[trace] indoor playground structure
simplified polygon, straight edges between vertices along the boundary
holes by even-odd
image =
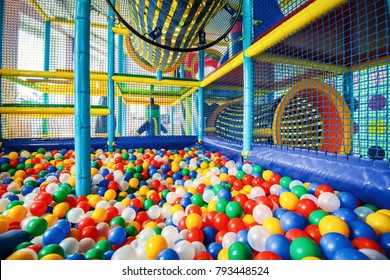
[[[146,0],[0,0],[0,258],[11,260],[362,260],[388,260],[390,254],[390,0],[346,0]]]

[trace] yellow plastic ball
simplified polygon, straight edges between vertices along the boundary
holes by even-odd
[[[177,164],[172,164],[171,168],[172,172],[178,172],[180,169],[179,165]]]
[[[137,230],[137,232],[140,232],[140,228],[141,228],[140,224],[136,221],[132,221],[130,222],[129,222],[127,226],[134,226]]]
[[[107,211],[103,208],[96,208],[96,209],[92,211],[91,218],[97,223],[99,223],[105,221],[107,217]]]
[[[16,251],[8,257],[7,256],[6,260],[35,260],[33,255],[28,252],[20,251],[21,252]]]
[[[224,248],[220,250],[218,254],[218,260],[229,260],[228,253],[228,249],[230,248]]]
[[[68,182],[67,182],[71,187],[75,187],[76,183],[76,177],[75,176],[71,176],[68,180]]]
[[[190,213],[186,218],[186,219],[185,223],[187,228],[190,229],[195,228],[199,228],[199,230],[202,226],[202,218],[199,214],[195,213]]]
[[[156,222],[152,221],[149,222],[143,227],[146,228],[152,229],[158,227],[158,224]]]
[[[208,211],[208,212],[215,211],[216,211],[216,202],[215,200],[211,200],[213,201],[209,202],[207,207]]]
[[[127,198],[125,198],[121,201],[126,207],[130,206],[131,200],[132,199],[125,197]]]
[[[7,216],[1,215],[0,216],[0,234],[4,233],[4,232],[8,231],[9,227],[9,218]]]
[[[110,201],[115,199],[116,197],[116,191],[112,189],[107,189],[109,190],[106,190],[104,194],[104,198],[106,201]]]
[[[308,256],[301,259],[302,260],[322,260],[320,258],[313,256]]]
[[[211,186],[211,178],[207,177],[205,179],[204,177],[204,182],[203,183],[207,186]]]
[[[174,183],[173,179],[170,177],[169,176],[166,180],[166,181],[168,185],[168,186],[172,186]]]
[[[252,224],[256,222],[254,218],[251,214],[245,214],[242,218],[242,220],[247,227]]]
[[[159,253],[163,250],[167,248],[168,248],[168,244],[166,240],[163,236],[159,235],[155,235],[155,236],[150,237],[146,243],[145,248],[145,252],[147,256],[151,259],[156,259]]]
[[[275,174],[270,170],[264,170],[262,174],[263,179],[268,182],[273,174]]]
[[[385,214],[376,212],[374,213],[372,213],[367,216],[365,222],[369,225],[374,229],[378,236],[384,233],[390,232],[390,217]]]
[[[219,178],[221,182],[226,182],[228,180],[229,176],[228,174],[224,173],[223,173],[219,175]]]
[[[26,216],[27,214],[27,210],[24,206],[20,205],[17,205],[13,207],[8,211],[8,217],[13,221],[19,222],[23,220]]]
[[[91,207],[95,208],[97,203],[101,201],[102,199],[102,197],[98,195],[91,195],[89,196],[88,197],[88,203],[89,203]]]
[[[197,192],[196,188],[192,187],[188,188],[187,192],[192,194],[196,194]]]
[[[63,260],[63,257],[61,255],[57,254],[52,253],[54,254],[49,254],[42,257],[40,260]]]
[[[390,210],[388,209],[381,209],[375,212],[378,213],[384,214],[390,217]]]
[[[94,177],[97,173],[98,175],[99,170],[96,168],[91,168],[91,177]]]
[[[296,208],[297,204],[299,200],[297,196],[293,193],[289,192],[284,192],[280,195],[279,200],[280,206],[290,211],[294,211]]]
[[[205,169],[209,167],[209,164],[207,162],[203,162],[200,164],[200,168],[203,169]]]
[[[136,189],[137,188],[139,184],[139,180],[136,178],[131,178],[129,181],[129,187],[134,188],[132,189]]]
[[[59,218],[61,218],[65,217],[65,216],[68,210],[69,212],[70,207],[69,203],[65,202],[62,202],[53,207],[53,211],[52,213]]]
[[[149,190],[150,190],[148,186],[144,185],[139,188],[139,192],[141,195],[142,196],[146,196]]]
[[[350,234],[350,231],[348,226],[346,222],[340,218],[336,216],[332,215],[328,215],[328,216],[323,217],[320,221],[318,225],[319,230],[322,236],[326,234],[326,233],[333,232],[339,233],[347,237],[348,238]]]
[[[71,228],[71,229],[67,237],[72,237],[76,239],[76,240],[80,240],[80,238],[81,234],[79,230],[75,228]]]
[[[43,217],[48,223],[48,227],[52,227],[58,220],[59,219],[56,215],[52,214],[46,214],[48,215],[44,215]]]
[[[178,211],[183,211],[184,213],[184,208],[179,204],[175,204],[175,206],[174,204],[170,210],[170,212],[172,215]]]
[[[272,217],[268,218],[266,218],[263,223],[263,227],[267,229],[271,234],[284,234],[284,232],[281,226],[280,221],[279,219]]]
[[[9,153],[8,156],[9,160],[14,160],[18,159],[18,155],[19,156],[17,152],[13,151]]]
[[[17,170],[14,175],[15,178],[26,178],[26,176],[27,176],[25,171],[23,170]]]
[[[243,188],[243,189],[248,195],[250,193],[253,187],[250,185],[245,185]]]

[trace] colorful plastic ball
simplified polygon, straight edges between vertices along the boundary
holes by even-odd
[[[265,243],[267,239],[271,234],[263,226],[257,225],[252,227],[251,227],[248,232],[248,242],[250,246],[253,250],[260,251],[258,252],[265,250]]]
[[[107,213],[106,209],[102,208],[96,208],[96,209],[92,211],[91,218],[96,222],[94,223],[99,223],[105,221],[107,217]]]
[[[390,233],[384,233],[380,235],[378,241],[379,245],[383,248],[385,254],[389,259],[390,257]]]
[[[384,214],[375,212],[368,215],[365,222],[369,225],[374,229],[378,236],[384,233],[389,233],[390,231],[390,217]]]
[[[214,227],[218,230],[226,230],[230,219],[229,218],[225,213],[217,213],[214,218]]]
[[[339,233],[335,232],[331,232],[322,236],[322,237],[320,241],[320,247],[322,251],[325,258],[329,260],[335,259],[334,258],[334,257],[337,251],[344,248],[349,248],[353,249],[352,242],[345,236]]]
[[[329,215],[322,218],[318,225],[320,233],[323,235],[330,232],[336,232],[341,234],[347,237],[349,237],[350,233],[349,227],[348,227],[347,223],[338,217],[333,215]]]
[[[371,239],[377,242],[378,238],[378,237],[375,231],[371,226],[366,223],[359,220],[355,220],[348,223],[348,225],[350,229],[350,239],[353,240],[357,238],[362,238],[362,237]]]
[[[27,211],[26,207],[25,207],[21,205],[17,205],[9,209],[9,210],[7,214],[11,221],[19,222],[23,220],[26,216],[27,215]]]
[[[241,217],[243,213],[243,209],[241,205],[237,202],[235,201],[231,201],[226,205],[225,212],[228,217],[232,219],[235,218],[239,218]]]
[[[385,255],[375,250],[369,249],[361,249],[358,251],[364,254],[364,255],[368,257],[368,259],[373,260],[389,260]]]
[[[163,236],[159,235],[155,235],[155,236],[150,237],[146,243],[145,251],[148,258],[149,257],[151,259],[156,259],[160,252],[163,250],[168,248],[168,244],[166,240]]]
[[[46,230],[42,236],[42,241],[44,245],[54,244],[58,244],[64,239],[66,235],[62,229],[58,227],[51,227]]]
[[[188,229],[195,228],[199,228],[199,230],[202,226],[202,218],[199,214],[195,213],[192,213],[188,215],[185,220],[185,224]]]
[[[354,210],[358,205],[358,201],[356,197],[352,194],[349,192],[339,192],[337,195],[340,201],[340,207],[344,208],[348,208]]]
[[[250,247],[246,243],[240,242],[233,242],[228,249],[228,256],[229,260],[251,260],[252,258],[252,251]]]
[[[321,220],[322,219],[328,215],[328,213],[322,210],[314,210],[309,216],[308,220],[310,224],[314,224],[318,225]]]
[[[64,252],[63,248],[57,244],[50,244],[45,246],[39,251],[38,255],[38,259],[42,259],[46,256],[48,255],[55,254],[60,256],[63,258],[65,253]]]
[[[194,257],[194,260],[213,260],[213,258],[208,252],[204,251],[202,251],[198,252]]]
[[[384,250],[382,249],[378,243],[373,240],[366,238],[357,238],[353,240],[352,239],[352,244],[355,249],[357,250],[364,249],[368,249],[375,250],[383,254],[384,254]]]
[[[46,231],[48,227],[48,223],[47,222],[44,218],[38,217],[34,218],[28,223],[26,230],[29,234],[33,236],[37,236],[41,235]]]
[[[374,211],[370,208],[363,206],[361,206],[354,209],[354,211],[357,215],[359,220],[365,222],[368,215],[372,213],[374,213]]]
[[[288,192],[284,192],[280,195],[279,200],[280,206],[288,210],[293,211],[296,209],[298,202],[299,199],[298,198],[294,193]]]
[[[302,198],[304,199],[300,199],[297,203],[295,212],[302,215],[307,218],[309,218],[310,215],[313,211],[318,210],[318,207],[316,203],[312,200],[307,198]]]
[[[334,254],[333,260],[369,260],[369,259],[366,255],[359,251],[355,249],[347,248],[343,248],[339,250]]]
[[[229,260],[229,248],[223,248],[219,251],[217,259],[220,260]]]
[[[218,255],[219,253],[223,248],[221,244],[217,242],[211,242],[207,247],[207,252],[212,256],[214,260],[216,260],[218,259]]]
[[[303,230],[295,228],[291,229],[285,233],[285,237],[291,242],[296,239],[300,237],[305,237],[310,238],[310,236]]]
[[[322,255],[320,247],[312,240],[309,238],[304,237],[300,237],[292,241],[292,242],[289,249],[291,257],[294,260],[300,260],[306,257],[313,257],[322,258]]]
[[[335,211],[340,208],[340,204],[341,204],[339,199],[334,193],[328,192],[322,192],[318,197],[318,204],[321,209],[328,212],[332,212]]]
[[[129,245],[125,245],[121,247],[114,252],[111,257],[111,260],[137,260],[138,258],[136,250],[131,246]]]
[[[261,252],[260,252],[256,255],[255,260],[282,260],[280,259],[282,258],[273,252],[267,251],[263,251]]]
[[[291,229],[299,229],[303,230],[304,229],[306,225],[305,218],[302,216],[294,212],[287,212],[283,214],[280,220],[280,223],[283,230],[285,232],[289,231]]]
[[[178,254],[180,258],[180,260],[191,260],[194,258],[195,254],[195,250],[191,243],[189,241],[185,240],[180,240],[174,247],[174,249]]]
[[[348,208],[340,208],[335,211],[331,214],[338,217],[347,223],[351,222],[352,221],[357,220],[357,215],[352,209]]]
[[[287,260],[291,259],[289,250],[290,246],[290,242],[286,237],[281,234],[273,234],[267,238],[265,245],[265,250],[268,251],[272,252],[279,256],[282,260]]]
[[[199,228],[193,227],[195,228],[188,229],[186,233],[186,240],[187,240],[192,243],[193,242],[203,242],[204,240],[204,236],[203,231]]]
[[[270,218],[265,219],[262,225],[263,225],[263,227],[267,229],[271,234],[284,234],[284,232],[281,226],[280,221],[280,220],[274,217],[270,217]]]
[[[273,214],[272,210],[267,206],[263,204],[258,204],[253,208],[253,212],[252,213],[253,217],[258,224],[263,224],[266,219],[271,218],[272,218]]]
[[[117,246],[123,243],[126,239],[126,230],[121,226],[115,226],[108,231],[107,240],[112,244],[116,246]]]
[[[180,260],[180,258],[176,251],[174,249],[170,248],[165,248],[167,249],[164,249],[158,254],[156,259],[159,260]]]

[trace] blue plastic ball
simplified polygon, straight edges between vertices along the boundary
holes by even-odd
[[[24,197],[25,196],[30,193],[34,190],[34,187],[30,186],[26,185],[28,186],[24,186],[21,191],[21,193]]]
[[[180,205],[185,209],[188,205],[192,204],[191,199],[189,198],[182,198],[180,201]]]
[[[65,260],[86,260],[86,258],[83,254],[79,253],[73,253],[75,254],[67,255],[65,258]]]
[[[11,201],[18,201],[19,199],[19,197],[18,196],[13,194],[10,194],[5,197]]]
[[[107,188],[110,181],[106,179],[101,180],[98,184],[98,186],[103,188]]]
[[[207,247],[207,252],[212,256],[214,260],[217,260],[218,258],[218,254],[222,249],[223,248],[222,245],[216,242],[211,242]]]
[[[351,222],[352,221],[357,220],[357,215],[352,209],[348,208],[340,208],[333,212],[332,211],[332,215],[336,216],[343,220],[347,223]]]
[[[304,218],[301,217],[303,216],[293,212],[287,212],[282,215],[280,220],[280,224],[284,232],[286,232],[290,230],[291,229],[299,229],[304,230],[304,229],[306,225]]]
[[[308,186],[308,192],[309,194],[313,194],[313,195],[315,194],[315,190],[320,184],[314,182],[312,183]]]
[[[3,184],[7,184],[7,185],[11,183],[12,181],[13,183],[13,179],[11,178],[6,178],[3,180]]]
[[[121,226],[117,226],[109,230],[107,237],[107,240],[112,244],[116,246],[117,246],[123,243],[126,239],[126,230]]]
[[[50,227],[52,228],[48,228],[43,234],[42,237],[42,241],[45,246],[51,244],[59,244],[66,236],[66,235],[62,228],[58,227]]]
[[[241,230],[237,232],[235,240],[236,242],[240,242],[244,243],[248,245],[250,245],[248,241],[248,234],[249,230]]]
[[[164,164],[161,166],[161,170],[165,173],[171,170],[170,166],[168,164]]]
[[[157,260],[180,260],[180,258],[178,254],[175,250],[170,248],[165,248],[167,249],[163,249],[157,256]]]
[[[287,212],[288,212],[288,210],[284,208],[279,208],[275,210],[273,214],[273,218],[274,217],[280,220],[283,214]]]
[[[115,252],[114,250],[109,250],[105,252],[104,253],[104,259],[107,260],[111,260],[112,257]]]
[[[206,247],[210,244],[215,241],[215,237],[217,233],[217,230],[212,227],[208,226],[202,229],[203,235],[204,233],[204,238],[203,243]]]
[[[109,174],[111,172],[106,168],[101,168],[99,171],[99,172],[103,177]]]
[[[348,238],[343,235],[339,233],[333,232],[329,232],[331,233],[327,233],[321,237],[320,242],[320,247],[326,259],[330,260],[334,259],[336,252],[344,248],[348,248],[353,249],[352,243]]]
[[[274,252],[276,254],[284,260],[289,260],[291,259],[290,252],[290,242],[284,235],[278,234],[274,234],[270,236],[266,239],[265,246],[265,250],[268,251]]]
[[[384,233],[379,236],[379,244],[383,249],[385,253],[386,257],[390,258],[390,233],[388,232],[389,233]]]
[[[378,240],[378,237],[375,231],[371,226],[366,223],[359,220],[355,220],[348,223],[348,224],[350,231],[350,239],[353,240],[357,238],[368,238],[373,240],[376,241]]]
[[[97,194],[103,197],[105,193],[107,190],[107,188],[105,187],[99,187],[97,191]]]
[[[340,207],[343,208],[348,208],[354,210],[358,205],[358,201],[356,197],[352,194],[348,192],[339,192],[337,195],[340,201]]]
[[[222,189],[218,192],[218,199],[227,199],[225,200],[230,201],[232,197],[231,191],[227,189],[224,188]]]
[[[369,259],[366,255],[359,251],[355,249],[348,248],[344,248],[339,250],[334,254],[334,256],[333,260],[369,260]]]
[[[71,229],[71,223],[68,221],[64,219],[60,219],[62,220],[58,220],[53,226],[53,227],[57,227],[61,229],[64,232],[65,236],[69,234]]]

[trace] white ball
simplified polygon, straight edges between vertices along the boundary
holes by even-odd
[[[174,250],[178,253],[180,260],[193,260],[193,259],[195,255],[195,249],[190,242],[186,240],[183,240],[179,242],[174,246]]]
[[[136,213],[134,209],[130,207],[128,207],[124,209],[121,214],[122,218],[124,219],[126,223],[128,223],[134,220],[136,216]]]
[[[253,217],[257,223],[262,224],[263,224],[266,219],[269,218],[273,217],[273,213],[271,209],[267,206],[263,204],[257,204],[253,209],[253,214],[252,212]]]
[[[121,247],[115,251],[111,258],[111,260],[137,260],[138,258],[137,253],[133,247],[129,245],[126,245]]]
[[[251,247],[255,250],[259,252],[261,252],[265,250],[265,245],[267,238],[271,235],[267,229],[266,230],[263,226],[257,225],[259,226],[254,226],[249,229],[248,234],[248,242]]]
[[[155,205],[151,206],[148,210],[147,213],[150,219],[154,220],[155,219],[159,217],[160,217],[161,213],[161,208],[159,206]]]
[[[321,209],[327,212],[332,212],[340,208],[340,203],[341,205],[339,198],[333,193],[327,192],[323,192],[318,198],[318,204]]]

